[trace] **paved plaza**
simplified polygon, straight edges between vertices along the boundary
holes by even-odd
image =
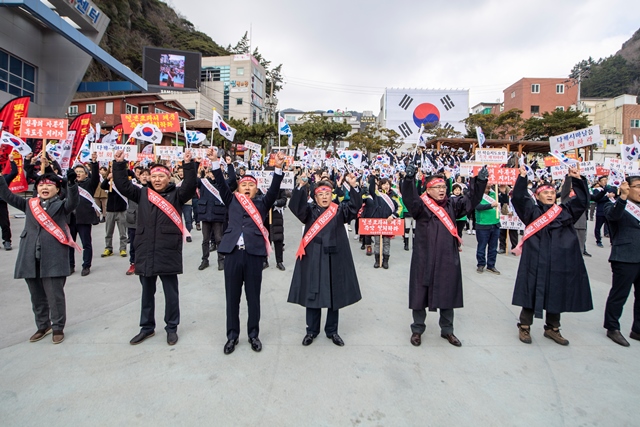
[[[184,245],[184,274],[180,276],[181,314],[178,345],[168,346],[163,328],[164,300],[160,285],[156,300],[156,336],[135,347],[128,342],[139,331],[140,285],[137,276],[125,276],[129,258],[99,256],[104,247],[104,224],[93,228],[94,259],[91,274],[83,279],[78,272],[68,278],[66,288],[68,318],[64,343],[54,346],[49,337],[35,344],[27,341],[35,329],[26,283],[12,278],[23,219],[12,219],[14,251],[0,253],[0,312],[6,325],[0,334],[0,424],[4,426],[234,426],[405,426],[409,425],[488,426],[619,426],[640,424],[635,408],[640,394],[640,342],[631,340],[631,348],[620,347],[607,338],[602,327],[604,305],[610,285],[609,248],[597,248],[589,229],[588,251],[595,256],[586,259],[595,307],[592,312],[563,315],[562,334],[572,342],[565,348],[543,337],[543,322],[537,318],[532,328],[532,345],[520,343],[516,325],[519,308],[510,305],[518,258],[499,254],[497,266],[503,275],[476,274],[475,237],[465,234],[462,258],[465,308],[455,311],[455,333],[464,345],[457,349],[440,337],[436,314],[430,312],[421,348],[409,344],[411,313],[407,307],[410,253],[403,250],[401,238],[392,240],[389,270],[376,269],[355,240],[350,239],[364,299],[340,312],[339,332],[347,345],[339,348],[321,334],[309,348],[300,345],[305,332],[305,309],[286,302],[302,228],[287,209],[285,213],[285,273],[276,269],[273,254],[270,268],[264,271],[262,290],[261,353],[252,352],[244,329],[235,352],[227,357],[222,350],[226,340],[223,273],[216,270],[214,252],[211,267],[199,272],[202,235],[193,229],[194,242]],[[622,331],[627,337],[631,325],[632,297],[621,319]],[[246,306],[243,298],[241,309],[241,326],[246,326]],[[79,272],[82,256],[76,255]]]

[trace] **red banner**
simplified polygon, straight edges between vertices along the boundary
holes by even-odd
[[[84,113],[79,115],[74,119],[69,127],[69,131],[75,131],[75,134],[73,142],[73,147],[71,151],[70,160],[71,164],[68,166],[71,166],[77,157],[80,149],[84,141],[85,137],[89,132],[91,121],[92,113]]]
[[[488,185],[504,185],[513,186],[515,183],[519,174],[519,168],[509,168],[501,167],[501,165],[487,165],[488,170],[489,172]],[[474,166],[473,171],[473,175],[477,176],[478,173],[482,166]]]
[[[138,124],[143,124],[147,123],[155,125],[163,132],[181,132],[178,113],[159,113],[157,114],[121,114],[121,118],[124,131],[125,134],[130,135]]]
[[[25,175],[24,168],[24,163],[22,155],[15,150],[12,154],[18,170],[18,174],[14,180],[10,183],[9,188],[13,193],[19,193],[24,192],[28,190],[28,183]]]
[[[68,119],[44,118],[28,118],[26,117],[21,120],[20,133],[19,137],[26,138],[49,139],[58,140],[67,140]]]
[[[122,144],[122,143],[124,132],[122,123],[117,125],[112,128],[118,133],[118,136],[116,142],[118,144]],[[133,142],[132,145],[135,145],[135,142]]]
[[[557,166],[561,165],[559,159],[553,156],[548,156],[544,158],[544,163],[545,167]],[[568,158],[572,159],[576,159],[576,157],[575,152],[567,152],[565,153],[564,153]]]
[[[387,218],[359,218],[359,226],[358,230],[360,235],[382,235],[386,236],[395,235],[404,235],[404,219],[396,219],[387,224]]]
[[[596,166],[596,174],[598,177],[603,176],[607,176],[610,174],[610,170],[605,168],[601,166]]]
[[[0,122],[2,122],[2,130],[6,131],[12,134],[16,135],[16,132],[20,127],[22,117],[27,117],[30,100],[28,96],[26,97],[15,98],[7,103],[0,110]],[[4,145],[0,153],[0,164],[3,164],[4,160],[6,160],[13,149],[12,146]],[[2,173],[8,173],[10,170],[8,163]]]

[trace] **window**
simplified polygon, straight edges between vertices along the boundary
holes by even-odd
[[[511,97],[512,99],[516,97],[516,93],[514,90],[511,94]]]
[[[113,114],[113,102],[106,102],[105,105],[105,114]]]
[[[532,115],[541,113],[540,112],[540,107],[536,105],[532,105],[530,111],[530,112]]]
[[[540,84],[532,84],[531,87],[531,93],[540,93]]]
[[[20,59],[0,50],[0,91],[7,92],[15,96],[29,96],[32,102],[35,102],[35,96],[36,68]]]
[[[584,107],[584,109],[583,109],[585,113],[592,113],[592,108],[590,107]]]
[[[68,115],[70,116],[74,116],[78,115],[78,106],[76,105],[70,105],[68,109]]]
[[[236,98],[236,105],[242,105],[243,103],[243,98]]]
[[[130,104],[126,104],[125,110],[126,114],[137,114],[138,112],[138,107]]]
[[[140,112],[141,114],[145,114],[149,113],[149,106],[141,106],[140,108]]]
[[[640,128],[640,119],[631,119],[631,128]]]
[[[556,93],[559,94],[564,94],[564,84],[556,84]]]
[[[87,104],[86,107],[86,112],[89,113],[96,114],[96,104]]]
[[[555,109],[561,111],[565,111],[564,107],[562,106],[556,106]]]
[[[157,114],[161,114],[165,113],[165,111],[158,108],[155,108],[155,109],[154,113]]]
[[[244,74],[244,68],[242,67],[238,67],[236,70],[236,75],[239,76],[243,76]]]

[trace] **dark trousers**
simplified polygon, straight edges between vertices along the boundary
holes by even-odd
[[[601,229],[604,224],[604,233],[609,236],[609,231],[608,224],[606,220],[606,217],[602,216],[596,216],[596,221],[594,229],[594,233],[596,241],[596,243],[600,243],[602,242],[601,233]]]
[[[182,206],[182,208],[183,214],[187,231],[191,232],[193,225],[193,206],[191,205],[186,205],[186,204]]]
[[[507,234],[509,235],[510,243],[510,249],[513,250],[518,244],[518,230],[514,230],[500,229],[499,240],[499,249],[506,251],[506,242]]]
[[[640,333],[640,263],[625,263],[612,261],[611,266],[613,275],[612,282],[612,286],[605,306],[604,327],[609,330],[620,330],[619,320],[622,314],[623,307],[630,293],[632,284],[634,285],[634,293],[633,322],[631,330],[636,333]]]
[[[260,305],[260,297],[262,277],[262,269],[264,257],[247,254],[245,250],[234,249],[232,253],[225,255],[225,266],[224,270],[226,298],[227,330],[227,339],[232,340],[239,338],[240,328],[239,311],[243,284],[248,308],[248,316],[247,329],[249,338],[259,337]]]
[[[477,248],[476,256],[477,260],[477,266],[480,266],[490,268],[495,268],[495,266],[497,255],[497,250],[500,231],[499,226],[498,225],[488,228],[476,228]]]
[[[320,333],[321,319],[321,308],[306,308],[306,319],[307,327],[306,329],[307,333],[315,337]],[[333,335],[338,333],[339,311],[328,308],[327,311],[327,315],[325,325],[325,333],[327,337],[331,337]]]
[[[454,309],[439,309],[440,318],[439,319],[439,325],[441,329],[441,334],[444,335],[453,334]],[[413,322],[411,326],[412,333],[417,333],[421,335],[426,331],[426,323],[427,312],[425,308],[421,310],[412,310]]]
[[[91,268],[93,254],[92,243],[92,224],[77,224],[73,223],[69,224],[70,233],[74,242],[79,234],[83,249],[83,259],[82,268]],[[71,268],[75,268],[75,249],[70,247],[69,249],[69,259]]]
[[[273,241],[274,245],[276,261],[278,263],[282,263],[283,261],[284,241],[285,240],[276,240],[278,241]]]
[[[38,330],[46,330],[51,326],[54,331],[63,331],[66,323],[66,303],[64,289],[66,277],[52,277],[25,279],[29,289],[31,297],[32,307],[35,317],[36,326]],[[37,266],[38,271],[40,266]]]
[[[134,246],[136,229],[134,228],[128,228],[129,251],[129,258],[130,264],[134,264],[135,262],[135,251]]]
[[[459,237],[462,237],[462,234],[465,227],[467,223],[466,219],[465,221],[456,221],[457,232]],[[405,235],[406,237],[406,233],[405,231]]]
[[[208,261],[210,254],[210,245],[212,237],[217,247],[220,244],[222,237],[224,229],[224,223],[220,222],[213,222],[203,221],[202,223],[201,230],[203,235],[202,250],[202,260]],[[224,255],[218,252],[218,262],[225,259]]]
[[[10,224],[8,207],[5,201],[0,200],[0,219],[1,237],[4,242],[11,242],[11,231]]]
[[[178,278],[177,274],[170,275],[138,276],[142,285],[141,310],[140,324],[141,332],[150,332],[155,330],[156,323],[155,320],[155,303],[156,283],[159,276],[162,283],[165,296],[165,313],[164,320],[166,325],[165,330],[168,332],[176,332],[180,321]]]
[[[521,311],[519,319],[521,325],[529,326],[533,324],[534,316],[534,309],[529,309],[523,307]],[[546,325],[551,328],[560,328],[560,319],[561,315],[558,313],[552,313],[546,312]]]
[[[196,197],[195,196],[192,200],[193,220],[197,223],[199,222],[198,209],[198,200],[200,200]]]

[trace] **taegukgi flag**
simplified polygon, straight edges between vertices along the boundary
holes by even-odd
[[[12,147],[16,151],[24,157],[32,152],[31,148],[20,138],[6,131],[2,131],[0,141],[0,145],[7,145]]]
[[[130,138],[134,138],[138,140],[150,142],[156,144],[160,144],[162,141],[163,134],[157,126],[153,124],[147,123],[142,124],[138,124],[131,134],[130,133]]]
[[[478,143],[480,148],[482,148],[486,140],[485,136],[480,126],[477,126],[476,129]]]
[[[221,135],[230,141],[233,142],[236,133],[236,129],[233,128],[227,124],[216,110],[213,110],[213,119],[214,127],[217,128],[220,134]]]
[[[293,136],[292,131],[289,125],[284,118],[285,117],[279,116],[279,135],[284,135],[288,136],[288,145],[291,146],[292,144],[292,138]]]

